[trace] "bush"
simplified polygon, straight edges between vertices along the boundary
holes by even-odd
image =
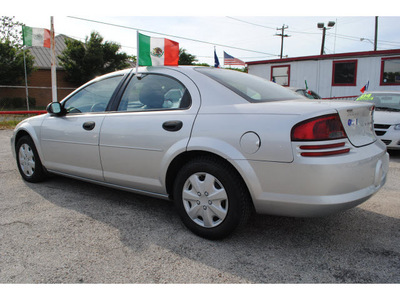
[[[17,97],[13,98],[6,97],[4,98],[0,98],[0,110],[11,109],[26,109],[26,98]],[[28,97],[29,104],[30,108],[35,107],[36,105],[36,99],[32,97]]]

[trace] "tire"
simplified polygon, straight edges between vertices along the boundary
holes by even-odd
[[[18,169],[20,173],[24,180],[35,183],[42,181],[46,178],[46,173],[43,167],[34,143],[32,139],[28,136],[22,136],[18,141],[16,147],[16,156]]]
[[[205,156],[193,160],[184,165],[177,175],[174,185],[174,201],[182,221],[188,229],[200,236],[209,239],[221,239],[227,237],[239,227],[245,224],[251,212],[251,200],[248,191],[241,178],[231,166],[219,159],[211,157]]]

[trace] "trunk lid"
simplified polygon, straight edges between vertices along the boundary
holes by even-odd
[[[371,104],[354,102],[346,102],[347,105],[337,107],[338,112],[344,128],[350,142],[356,147],[360,147],[375,142],[377,138],[374,131],[373,122],[373,107]]]

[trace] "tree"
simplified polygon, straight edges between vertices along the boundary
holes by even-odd
[[[193,65],[197,60],[195,55],[190,54],[186,52],[188,50],[181,48],[179,50],[179,58],[178,65]]]
[[[121,47],[119,44],[112,42],[104,41],[103,37],[98,32],[92,32],[90,38],[86,37],[85,43],[77,40],[70,39],[66,39],[66,48],[58,58],[60,59],[60,64],[66,72],[66,80],[79,85],[84,83],[92,79],[97,76],[128,67],[128,55],[125,53],[118,53]]]
[[[4,16],[0,17],[0,42],[5,43],[7,40],[10,44],[10,45],[16,48],[21,49],[22,47],[22,29],[23,23],[16,21],[14,21],[14,17],[11,17]]]
[[[13,85],[22,83],[25,75],[24,64],[24,51],[25,53],[27,75],[31,74],[33,70],[34,58],[27,49],[23,49],[22,40],[22,27],[20,31],[19,27],[23,25],[22,23],[14,21],[14,17],[6,17],[4,16],[0,18],[0,85]]]

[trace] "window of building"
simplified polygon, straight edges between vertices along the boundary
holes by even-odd
[[[283,65],[281,66],[272,66],[271,69],[271,81],[272,81],[283,86],[289,86],[290,80],[290,65]]]
[[[397,58],[386,58],[382,59],[381,72],[381,85],[400,85],[400,57],[395,57]]]
[[[333,64],[333,68],[332,85],[335,86],[356,86],[357,72],[357,60],[349,60],[347,61],[334,61]]]

